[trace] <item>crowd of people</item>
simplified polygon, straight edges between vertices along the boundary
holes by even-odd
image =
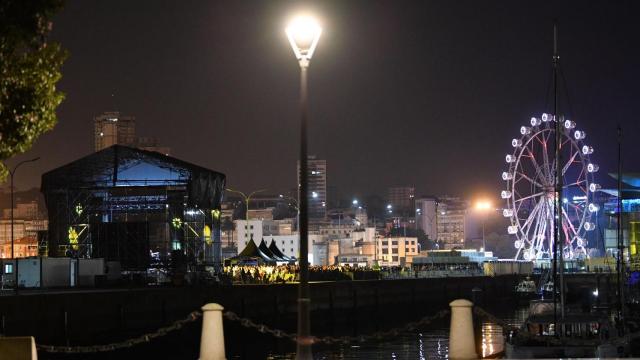
[[[361,266],[357,267],[346,265],[309,266],[309,281],[337,281],[417,278],[439,276],[473,276],[482,275],[481,265],[475,264],[432,264],[418,265],[411,268],[398,266],[392,267],[379,267]],[[230,284],[274,284],[299,282],[299,265],[231,265],[224,267],[223,280]]]
[[[233,265],[231,266],[225,266],[223,273],[227,282],[242,284],[268,284],[298,282],[299,278],[299,272],[300,270],[298,265]],[[352,267],[348,265],[332,265],[328,266],[309,266],[309,281],[337,281],[360,280],[371,280],[380,278],[380,270],[367,267]]]

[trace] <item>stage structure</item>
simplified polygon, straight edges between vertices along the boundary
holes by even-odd
[[[114,145],[46,173],[42,177],[41,190],[45,197],[49,218],[48,250],[50,256],[67,256],[84,258],[99,257],[121,261],[124,270],[145,270],[151,261],[170,258],[171,254],[184,254],[190,266],[200,265],[212,266],[218,271],[221,265],[220,220],[220,209],[225,183],[225,175],[160,153],[118,145]]]

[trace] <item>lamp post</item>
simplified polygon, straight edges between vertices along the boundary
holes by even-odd
[[[493,206],[491,202],[486,200],[481,200],[476,203],[475,208],[476,210],[481,212],[483,213],[482,222],[482,247],[483,251],[486,251],[485,234],[485,225],[487,214],[487,212],[491,210]]]
[[[32,159],[19,162],[13,169],[9,169],[10,176],[11,198],[11,207],[10,211],[11,223],[11,258],[14,259],[14,175],[18,168],[23,164],[36,161],[40,159],[40,156]]]
[[[322,30],[318,23],[313,18],[307,17],[296,17],[287,27],[285,31],[300,66],[300,100],[301,120],[299,194],[299,236],[300,242],[299,246],[300,252],[299,260],[300,274],[298,293],[298,314],[296,359],[301,360],[312,359],[310,331],[310,316],[309,311],[310,303],[308,277],[308,213],[307,134],[308,109],[307,100],[307,69],[320,37]]]
[[[248,225],[249,215],[249,203],[251,198],[257,193],[266,191],[266,189],[262,189],[254,191],[248,194],[248,195],[243,192],[227,188],[226,190],[230,192],[236,193],[240,195],[244,198],[246,207],[245,210],[245,219]]]

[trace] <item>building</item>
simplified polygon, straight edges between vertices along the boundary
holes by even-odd
[[[299,237],[297,233],[293,235],[266,235],[260,240],[254,238],[254,241],[258,246],[263,239],[268,247],[272,242],[273,241],[283,254],[291,258],[299,258]]]
[[[39,219],[42,217],[39,211],[38,202],[36,201],[33,201],[25,203],[16,203],[16,206],[13,210],[13,218],[15,219],[32,220]],[[4,209],[2,214],[4,219],[11,219],[11,209]]]
[[[292,219],[276,220],[268,220],[254,219],[250,220],[234,220],[235,225],[237,244],[237,253],[242,252],[252,238],[257,246],[263,238],[268,246],[271,239],[288,242],[285,244],[277,244],[283,253],[288,256],[298,257],[299,242],[297,233],[293,231],[293,223]],[[290,242],[294,240],[294,244]]]
[[[15,239],[13,246],[13,253],[15,258],[33,257],[39,255],[38,250],[38,243],[37,238],[33,237],[23,237]],[[0,243],[0,258],[11,258],[11,254],[12,252],[11,248],[12,246],[11,242],[6,243]]]
[[[116,144],[134,147],[136,144],[135,117],[133,116],[125,116],[116,111],[117,112],[105,112],[102,114],[94,117],[94,151],[99,151]]]
[[[414,208],[415,192],[415,188],[410,186],[404,186],[402,187],[392,187],[388,188],[387,199],[388,204],[390,204],[395,212],[405,213],[412,214]]]
[[[466,213],[468,205],[467,202],[455,197],[450,197],[444,196],[439,198],[437,209],[437,216],[436,220],[437,228],[437,240],[445,250],[459,248],[464,248],[465,244],[465,223]]]
[[[326,217],[327,195],[327,165],[326,160],[317,159],[314,155],[309,155],[307,164],[308,190],[308,216],[310,220],[324,220]],[[297,171],[298,177],[298,184],[300,183],[299,174],[300,173],[299,162],[298,163]]]
[[[38,233],[48,229],[48,220],[30,220],[16,219],[14,222],[13,235],[14,233],[14,257],[34,256],[38,255],[37,250]],[[11,220],[0,220],[0,258],[11,258]],[[35,244],[35,250],[31,247]]]
[[[237,244],[237,249],[238,253],[242,252],[242,251],[253,238],[258,246],[263,236],[263,220],[234,220],[235,225]]]
[[[415,202],[416,210],[416,220],[418,229],[422,229],[428,238],[433,241],[436,241],[438,232],[437,227],[437,216],[438,200],[434,197],[430,197],[422,196],[424,197],[417,198]]]
[[[142,150],[157,152],[167,156],[170,156],[170,148],[161,145],[156,137],[136,137],[136,120],[134,116],[125,116],[114,110],[114,112],[105,112],[102,114],[94,117],[94,151],[98,151],[117,144],[131,147],[135,147]]]
[[[249,219],[269,220],[273,220],[274,207],[270,207],[266,208],[260,208],[254,209],[250,208],[248,211],[248,215]]]
[[[625,258],[627,258],[633,271],[640,271],[640,174],[636,173],[623,173],[621,181],[622,185],[621,201],[622,209],[618,208],[619,193],[617,189],[603,189],[599,191],[610,195],[604,205],[604,209],[600,212],[596,208],[596,219],[599,214],[606,218],[604,226],[604,244],[607,255],[617,256],[618,252],[617,245],[617,236],[618,216],[621,216],[622,239],[625,253]],[[617,179],[617,174],[610,174],[613,178]]]
[[[320,225],[317,232],[321,235],[325,236],[327,240],[332,240],[350,237],[352,232],[359,227],[352,222],[349,222],[345,224],[324,224]]]
[[[419,255],[419,249],[417,237],[379,237],[377,240],[377,258],[379,266],[403,266],[411,264],[413,261],[413,257]]]

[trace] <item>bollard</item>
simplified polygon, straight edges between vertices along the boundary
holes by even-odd
[[[451,311],[451,320],[449,342],[449,359],[453,360],[462,359],[474,359],[478,358],[475,347],[475,339],[473,327],[472,309],[473,303],[464,299],[458,299],[450,303]]]
[[[34,337],[0,337],[0,359],[29,360],[37,360],[37,352]]]
[[[201,309],[203,313],[200,352],[200,360],[225,360],[225,353],[222,314],[224,309],[221,305],[214,303],[209,303],[204,306]]]

